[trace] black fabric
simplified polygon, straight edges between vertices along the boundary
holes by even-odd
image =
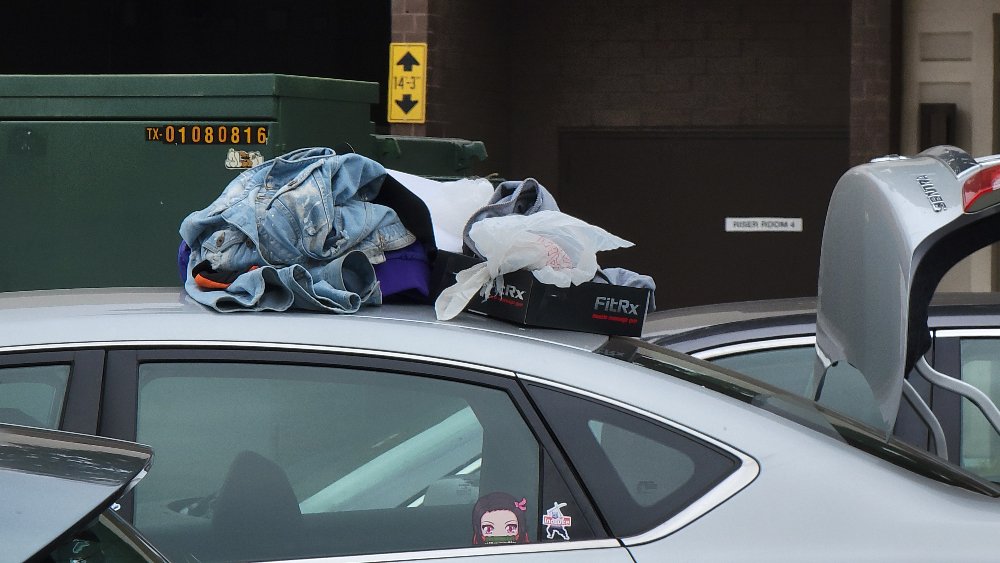
[[[432,219],[429,209],[423,200],[400,183],[393,177],[387,174],[384,178],[379,194],[372,202],[392,208],[397,214],[403,225],[412,233],[428,252],[432,252],[436,250]]]
[[[216,271],[212,269],[209,261],[205,260],[196,265],[192,269],[192,274],[196,279],[202,278],[218,284],[229,285],[244,272],[234,272],[236,271],[224,272]]]

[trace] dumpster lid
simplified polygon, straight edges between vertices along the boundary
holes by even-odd
[[[0,76],[0,98],[103,97],[113,98],[126,97],[147,97],[152,98],[175,97],[277,96],[343,100],[373,103],[378,101],[378,84],[369,82],[277,74],[162,74],[110,75],[14,75]]]

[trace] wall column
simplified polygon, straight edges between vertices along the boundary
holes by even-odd
[[[391,0],[391,41],[395,43],[428,43],[429,13],[429,0]],[[419,136],[426,136],[426,124],[396,123],[390,123],[390,134],[396,135]],[[426,78],[430,81],[432,67],[428,66]],[[387,104],[392,104],[392,100],[387,100]]]
[[[854,0],[852,4],[850,94],[850,164],[855,165],[867,162],[873,158],[899,151],[899,104],[898,99],[900,70],[899,65],[899,6],[895,0]]]

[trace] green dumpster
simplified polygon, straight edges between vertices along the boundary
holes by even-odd
[[[453,138],[414,137],[407,136],[374,135],[375,143],[375,155],[372,157],[388,168],[421,175],[430,178],[442,180],[452,180],[472,175],[475,162],[485,160],[487,156],[484,142]]]
[[[268,74],[254,75],[166,75],[0,76],[0,188],[5,196],[0,211],[3,236],[0,248],[0,291],[77,287],[180,285],[176,257],[179,224],[188,213],[206,207],[240,171],[297,148],[312,146],[347,147],[381,161],[386,160],[370,120],[371,106],[379,100],[377,83]],[[409,173],[429,175],[460,172],[450,155],[447,164],[432,162],[433,156],[385,164]]]

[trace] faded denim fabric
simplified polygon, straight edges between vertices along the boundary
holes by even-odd
[[[231,182],[211,205],[186,217],[179,228],[181,236],[191,249],[185,286],[191,296],[206,305],[235,302],[247,309],[280,309],[312,302],[320,309],[341,312],[355,312],[360,305],[382,300],[371,264],[385,261],[384,253],[411,245],[417,238],[406,229],[393,209],[371,202],[378,194],[387,171],[377,162],[357,154],[338,155],[330,148],[305,148],[288,153],[243,172]],[[217,272],[243,272],[227,290],[204,290],[193,283],[192,268],[206,259]],[[338,260],[353,252],[361,253],[368,260]],[[356,299],[341,295],[342,290],[360,297],[361,302],[355,306]],[[231,294],[241,295],[234,302]]]
[[[353,313],[358,311],[362,305],[380,305],[382,301],[380,289],[372,265],[361,251],[352,251],[318,268],[308,270],[299,264],[283,267],[265,266],[243,273],[225,290],[206,290],[197,286],[190,274],[185,282],[185,290],[197,301],[221,312],[270,310],[283,311],[291,308],[338,313]]]

